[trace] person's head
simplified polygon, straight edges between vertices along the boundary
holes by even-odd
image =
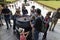
[[[35,16],[32,16],[32,20],[35,20]]]
[[[38,7],[36,10],[36,15],[41,15],[41,11]]]
[[[20,9],[16,9],[16,14],[20,14]]]
[[[35,6],[32,6],[33,9],[35,9]]]
[[[59,9],[58,7],[57,12],[60,12],[60,8]]]
[[[50,11],[45,15],[49,17],[51,16],[51,11]]]

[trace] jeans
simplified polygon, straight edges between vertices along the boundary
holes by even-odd
[[[13,23],[13,30],[17,29],[15,28],[16,24],[16,20],[14,18]]]
[[[34,40],[38,40],[39,36],[39,30],[38,32],[35,28],[34,33]]]

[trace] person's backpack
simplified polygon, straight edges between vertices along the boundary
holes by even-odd
[[[39,16],[35,21],[34,27],[36,30],[40,32],[41,30],[42,22]]]
[[[46,30],[44,19],[43,15],[41,18],[42,24],[41,31],[39,31],[44,33]]]
[[[43,16],[38,18],[37,18],[35,22],[35,26],[34,24],[35,29],[37,29],[37,31],[42,32],[44,33],[46,30],[45,24]]]

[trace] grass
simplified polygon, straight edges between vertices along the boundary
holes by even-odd
[[[60,8],[60,1],[38,1],[36,2],[41,3],[45,5],[56,9],[59,8]]]
[[[5,0],[8,2],[13,2],[17,0],[15,0]]]

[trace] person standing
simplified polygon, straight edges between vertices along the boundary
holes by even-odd
[[[52,31],[50,30],[54,31],[54,29],[58,21],[59,18],[60,20],[60,8],[59,8],[53,13],[52,18],[52,20],[51,25],[49,30]]]
[[[41,31],[42,26],[42,22],[41,17],[42,19],[41,10],[39,9],[40,8],[36,9],[36,13],[37,17],[35,20],[34,27],[34,40],[38,40],[40,31]]]
[[[46,30],[44,33],[42,40],[46,40],[48,28],[49,28],[50,18],[51,20],[50,15],[51,17],[51,12],[48,12],[46,15],[45,19],[44,19]]]
[[[25,16],[29,13],[28,12],[25,6],[22,6],[22,10],[23,16]]]
[[[16,19],[21,17],[20,10],[21,9],[16,9],[16,12],[13,16],[13,29],[15,32],[16,27],[15,29],[16,25]]]
[[[8,8],[8,6],[4,5],[3,9],[2,10],[3,15],[4,13],[4,17],[7,27],[8,30],[9,28],[9,24],[11,28],[10,16],[11,12]]]
[[[36,9],[35,11],[35,6],[32,6],[31,9],[31,14],[29,15],[33,16],[37,16],[35,15]]]
[[[30,24],[32,28],[32,40],[34,40],[34,26],[35,20],[35,16],[32,16]]]

